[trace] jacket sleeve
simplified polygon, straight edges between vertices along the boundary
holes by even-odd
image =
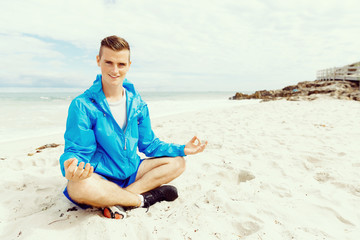
[[[174,144],[170,143],[166,143],[158,139],[155,135],[151,127],[149,112],[147,105],[145,105],[142,110],[139,119],[138,117],[139,139],[138,143],[139,151],[143,153],[148,157],[158,157],[167,156],[172,157],[181,156],[185,156],[184,149],[185,145]]]
[[[89,163],[96,149],[96,141],[91,122],[88,116],[87,116],[85,107],[80,102],[75,99],[70,105],[67,119],[65,135],[64,134],[65,141],[65,145],[64,152],[60,158],[60,165],[63,176],[65,176],[64,163],[67,159],[73,158],[77,158],[79,162]]]

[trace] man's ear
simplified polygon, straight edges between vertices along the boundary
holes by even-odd
[[[97,64],[100,68],[100,56],[98,54],[96,57]]]

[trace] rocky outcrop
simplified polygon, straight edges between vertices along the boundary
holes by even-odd
[[[282,89],[276,90],[261,90],[249,95],[238,92],[232,97],[229,98],[233,100],[252,99],[261,99],[266,101],[273,100],[286,99],[291,101],[304,100],[314,100],[321,95],[323,95],[339,99],[353,100],[360,101],[360,95],[359,86],[357,82],[345,81],[307,81],[305,82],[301,82],[296,85],[288,86]]]

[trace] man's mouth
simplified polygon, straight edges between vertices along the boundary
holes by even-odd
[[[121,76],[116,76],[108,74],[111,78],[117,78]]]

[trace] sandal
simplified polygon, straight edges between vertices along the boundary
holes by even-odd
[[[122,206],[110,206],[112,207],[107,207],[103,208],[103,214],[106,218],[117,219],[122,219],[126,218],[127,215],[126,212]]]

